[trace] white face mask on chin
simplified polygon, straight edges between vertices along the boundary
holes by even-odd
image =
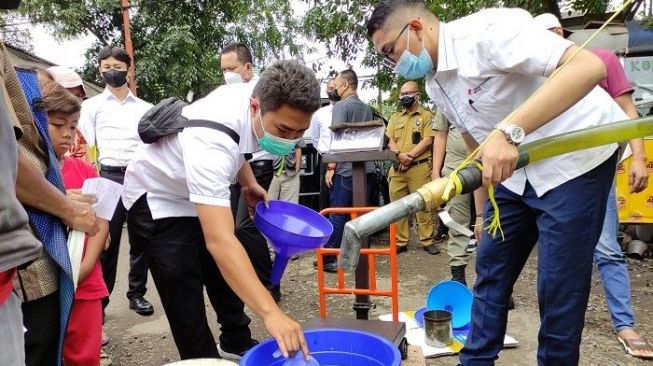
[[[242,77],[239,73],[231,72],[224,72],[224,77],[226,85],[227,84],[232,84],[243,83],[243,81]]]

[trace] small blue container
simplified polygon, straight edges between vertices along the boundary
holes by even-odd
[[[306,331],[304,333],[311,355],[322,366],[401,366],[401,357],[398,347],[388,340],[378,335],[351,329],[326,328]],[[274,339],[268,339],[247,352],[240,362],[240,366],[282,366],[286,360],[282,357],[274,358],[273,354],[279,349]]]

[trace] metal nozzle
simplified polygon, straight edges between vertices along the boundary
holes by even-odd
[[[378,231],[403,218],[422,210],[429,210],[438,208],[443,203],[441,198],[449,180],[446,178],[442,178],[427,184],[415,192],[403,198],[357,218],[346,223],[344,230],[338,266],[347,271],[354,270],[358,264],[362,239]]]

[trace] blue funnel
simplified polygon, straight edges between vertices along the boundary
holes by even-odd
[[[268,240],[276,253],[271,276],[271,284],[278,285],[290,258],[297,255],[322,247],[327,242],[333,231],[332,225],[326,218],[314,211],[304,206],[286,201],[269,201],[269,208],[262,202],[257,203],[254,222],[258,229]]]
[[[433,286],[429,292],[426,303],[426,310],[444,310],[449,311],[452,315],[452,328],[462,328],[471,322],[471,310],[473,298],[472,292],[464,285],[456,281],[445,281]]]

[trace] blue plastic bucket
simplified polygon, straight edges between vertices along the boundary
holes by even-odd
[[[380,336],[362,331],[347,329],[328,328],[304,331],[304,334],[312,357],[316,359],[321,366],[401,366],[401,356],[397,346]],[[273,354],[279,349],[274,339],[268,339],[247,352],[240,362],[240,366],[282,366],[286,360],[282,357],[274,358]]]

